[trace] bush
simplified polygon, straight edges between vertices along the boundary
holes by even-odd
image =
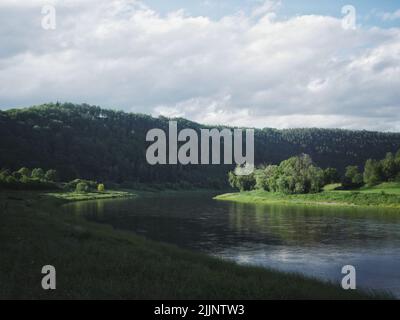
[[[79,183],[83,183],[87,185],[88,186],[88,190],[97,190],[97,185],[99,184],[95,181],[80,179],[76,179],[72,181],[71,181],[66,184],[64,188],[67,190],[73,191],[76,190],[77,186]]]
[[[105,191],[105,187],[104,184],[98,184],[97,189],[98,192],[104,192]]]
[[[44,175],[45,180],[55,182],[58,180],[58,174],[56,170],[52,169],[46,172],[45,177]]]
[[[79,182],[76,186],[76,190],[75,191],[79,193],[85,193],[89,191],[89,187],[87,183],[83,182]]]

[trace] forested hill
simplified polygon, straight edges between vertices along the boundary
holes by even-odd
[[[146,132],[153,128],[161,128],[167,131],[168,118],[154,118],[146,115],[125,113],[120,111],[107,110],[87,105],[59,104],[48,104],[24,109],[16,109],[0,112],[0,168],[17,169],[24,166],[32,168],[38,167],[56,169],[63,180],[68,180],[76,177],[106,181],[170,182],[185,181],[202,185],[217,184],[221,181],[225,181],[226,175],[231,166],[173,166],[169,165],[159,166],[151,166],[146,163],[145,154],[148,144],[145,140]],[[387,152],[396,152],[400,147],[400,133],[384,133],[376,132],[321,129],[290,129],[286,130],[262,129],[255,132],[255,149],[256,163],[277,163],[294,155],[308,153],[320,167],[335,167],[342,171],[346,165],[358,165],[362,167],[368,158],[382,159]],[[207,127],[184,119],[178,119],[179,129],[186,128],[198,129]]]

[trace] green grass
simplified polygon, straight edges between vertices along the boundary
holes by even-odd
[[[189,252],[170,245],[150,241],[130,233],[115,230],[111,227],[86,221],[83,217],[67,215],[60,208],[60,204],[65,203],[65,197],[57,197],[37,193],[1,192],[0,197],[0,299],[187,299],[348,299],[391,298],[390,295],[366,293],[361,291],[344,291],[336,285],[325,283],[298,275],[290,274],[253,267],[245,267],[200,254]],[[41,267],[48,264],[55,265],[57,272],[57,289],[53,291],[45,291],[41,289]]]
[[[109,190],[111,191],[97,192],[88,192],[84,193],[72,192],[59,192],[47,193],[47,195],[53,197],[64,200],[71,201],[82,201],[89,200],[108,199],[117,198],[132,197],[136,197],[138,194],[126,191],[121,191]]]
[[[361,192],[368,193],[380,193],[395,194],[400,195],[400,183],[398,182],[387,182],[371,187],[364,187],[360,189]]]
[[[326,186],[323,192],[315,194],[311,194],[289,195],[277,193],[272,193],[264,191],[254,191],[238,193],[230,193],[217,196],[215,199],[229,201],[233,201],[247,203],[273,203],[292,204],[315,205],[359,206],[400,209],[400,188],[399,184],[391,183],[384,184],[370,188],[365,188],[355,191],[350,191],[334,190],[340,185],[330,185]]]
[[[325,186],[324,185],[323,191],[334,191],[341,187],[341,184],[340,183],[336,183],[334,184],[329,184]]]

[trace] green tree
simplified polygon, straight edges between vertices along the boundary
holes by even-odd
[[[302,155],[290,158],[284,161],[279,165],[276,177],[278,177],[277,184],[277,191],[290,194],[294,193],[298,194],[314,192],[319,192],[323,185],[323,171],[314,165],[310,156],[303,153]]]
[[[33,178],[40,179],[44,179],[44,172],[42,168],[36,168],[32,170],[31,177]]]
[[[0,173],[0,177],[6,178],[7,176],[11,175],[11,171],[8,169],[2,168],[4,169],[1,169]]]
[[[98,192],[104,192],[105,190],[105,185],[103,184],[98,184],[97,189]]]
[[[254,174],[250,174],[250,175],[237,176],[236,181],[236,186],[241,192],[246,191],[250,191],[254,189],[256,184],[256,180]]]
[[[308,190],[312,193],[316,193],[320,192],[324,184],[324,171],[320,168],[315,166],[311,166],[308,170],[308,178],[310,181],[310,190]]]
[[[31,170],[29,168],[23,167],[18,170],[18,171],[22,176],[29,177],[31,176]]]
[[[346,170],[344,179],[342,183],[345,188],[358,188],[362,186],[363,184],[363,176],[359,171],[359,170],[358,166],[349,166],[345,168],[347,169]]]
[[[383,181],[382,170],[381,163],[378,161],[371,159],[370,159],[366,161],[366,162],[363,175],[364,181],[368,186],[373,186],[378,184]]]
[[[268,182],[267,177],[264,170],[266,169],[262,167],[260,168],[255,170],[254,174],[256,182],[255,189],[269,191]]]
[[[235,189],[238,188],[237,185],[237,177],[234,172],[230,171],[228,174],[228,181],[230,186]]]
[[[87,183],[83,182],[79,182],[76,186],[76,192],[79,193],[85,193],[89,191],[89,187]]]
[[[336,168],[328,167],[323,172],[324,184],[331,184],[340,182],[340,177],[337,169]]]
[[[396,159],[392,152],[388,152],[390,153],[387,153],[385,158],[381,161],[382,169],[383,174],[386,181],[393,181],[395,178],[398,171],[397,166]]]
[[[56,170],[52,169],[51,169],[47,171],[44,177],[45,179],[45,180],[54,182],[58,181],[58,174]]]

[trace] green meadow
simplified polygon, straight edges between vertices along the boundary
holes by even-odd
[[[358,206],[391,208],[396,209],[400,209],[400,183],[385,183],[372,187],[365,187],[355,190],[338,190],[341,184],[333,184],[325,186],[323,191],[319,193],[297,194],[287,194],[257,190],[243,192],[222,194],[214,198],[219,200],[234,201],[245,203],[274,203],[291,204],[314,205]]]

